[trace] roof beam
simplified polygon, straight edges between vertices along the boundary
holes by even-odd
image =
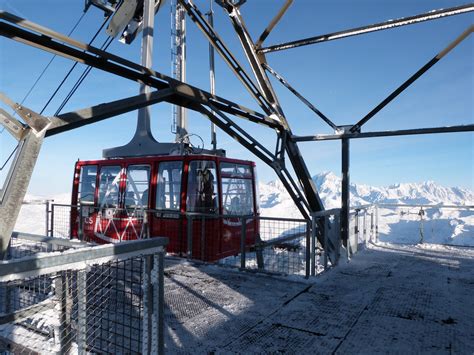
[[[294,41],[279,44],[259,49],[258,53],[267,53],[295,48],[297,47],[320,43],[368,33],[378,31],[396,28],[402,26],[410,25],[426,21],[439,19],[444,17],[462,14],[469,12],[474,11],[474,4],[470,4],[462,5],[457,7],[435,10],[413,16],[405,17],[397,19],[360,27],[350,29],[331,33]]]
[[[466,38],[474,31],[474,25],[472,25],[467,29],[459,36],[453,41],[445,48],[436,55],[408,79],[389,95],[379,104],[353,126],[350,130],[352,133],[360,131],[360,128],[395,98],[412,84],[439,61],[448,53],[453,49]]]
[[[426,128],[410,129],[404,130],[382,131],[375,132],[353,133],[342,134],[326,135],[300,136],[293,136],[292,139],[297,142],[321,141],[338,140],[348,138],[348,139],[369,138],[381,137],[413,135],[428,134],[445,133],[466,132],[470,132],[474,131],[474,123],[469,125],[463,125],[440,127]]]
[[[258,123],[274,128],[282,127],[280,123],[274,119],[226,99],[179,81],[160,73],[96,48],[71,39],[48,29],[4,12],[0,12],[0,35],[17,41],[93,67],[134,81],[148,85],[156,89],[166,89],[173,88],[178,95],[185,96],[200,103],[207,105],[211,103],[222,111]],[[168,101],[175,104],[176,97],[170,96]],[[6,22],[14,22],[14,26]],[[27,30],[19,27],[25,27]]]

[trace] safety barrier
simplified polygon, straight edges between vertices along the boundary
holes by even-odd
[[[163,329],[164,299],[163,262],[164,248],[167,243],[167,238],[154,238],[123,243],[91,246],[81,242],[55,238],[14,233],[9,249],[9,260],[0,261],[0,352],[25,353],[146,353],[163,353],[164,346]]]

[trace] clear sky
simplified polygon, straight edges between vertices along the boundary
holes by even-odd
[[[471,13],[380,32],[268,54],[268,63],[308,99],[337,124],[355,123],[474,22]],[[382,186],[402,182],[417,182],[429,180],[448,186],[458,186],[474,189],[474,133],[459,133],[416,136],[352,140],[351,145],[351,182]],[[364,126],[364,131],[372,131],[470,124],[474,122],[473,90],[474,86],[474,37],[470,36]],[[267,45],[303,38],[463,4],[463,0],[357,0],[295,0],[285,16],[266,41]],[[74,160],[101,158],[102,149],[126,144],[133,135],[136,119],[136,111],[46,139],[30,187],[30,194],[48,195],[71,191]],[[51,58],[52,54],[0,37],[0,90],[18,103],[22,100]],[[0,8],[62,33],[68,33],[82,14],[84,1],[34,0],[0,0]],[[62,111],[66,112],[138,94],[138,84],[94,69]],[[277,82],[271,79],[294,133],[300,135],[331,133],[331,129]],[[209,91],[208,43],[194,24],[188,19],[187,81]],[[328,170],[340,174],[340,141],[299,143],[311,175]],[[73,62],[57,57],[23,104],[39,113]],[[170,10],[168,1],[156,18],[156,35],[153,69],[169,75],[171,71],[170,56]],[[284,0],[249,0],[241,9],[252,36],[256,39],[282,5]],[[216,53],[216,93],[253,109],[259,108]],[[272,170],[223,133],[219,131],[218,146],[227,150],[228,156],[256,160],[261,182],[277,178]],[[171,141],[171,105],[163,103],[152,107],[153,133],[159,141]],[[229,20],[221,8],[215,5],[215,23],[225,42],[233,49],[242,64],[246,62]],[[87,43],[100,26],[104,13],[92,6],[71,37]],[[209,122],[199,114],[189,112],[190,131],[201,136],[209,148],[210,144]],[[85,67],[79,64],[72,76],[44,112],[48,116],[54,113]],[[238,121],[272,151],[275,145],[275,134],[267,128]],[[108,50],[139,63],[140,57],[140,41],[128,46],[115,41]],[[0,134],[0,167],[15,144],[6,131]],[[103,31],[93,44],[99,48],[107,37]],[[209,8],[209,1],[195,0],[204,13]],[[5,169],[0,174],[0,179],[6,175]]]

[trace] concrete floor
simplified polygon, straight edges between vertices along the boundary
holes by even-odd
[[[430,246],[406,246],[382,244],[360,252],[351,261],[306,282],[258,275],[210,266],[171,262],[167,266],[165,278],[166,314],[166,348],[168,353],[296,353],[300,354],[331,353],[445,353],[474,354],[474,249]]]

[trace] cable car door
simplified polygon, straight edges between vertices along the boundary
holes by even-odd
[[[216,162],[209,160],[192,160],[187,167],[186,210],[187,214],[186,225],[187,237],[183,252],[192,249],[192,258],[207,261],[214,261],[220,259],[221,250],[220,249],[220,224],[218,215],[219,209],[219,205]],[[192,245],[190,248],[189,241]]]
[[[160,236],[169,238],[169,243],[167,247],[167,252],[176,254],[180,254],[183,249],[185,234],[183,230],[183,222],[184,218],[181,214],[181,209],[182,201],[181,194],[183,170],[183,161],[161,161],[156,168],[156,186],[153,198],[154,200],[150,205],[155,207],[150,217],[150,226],[151,236]]]

